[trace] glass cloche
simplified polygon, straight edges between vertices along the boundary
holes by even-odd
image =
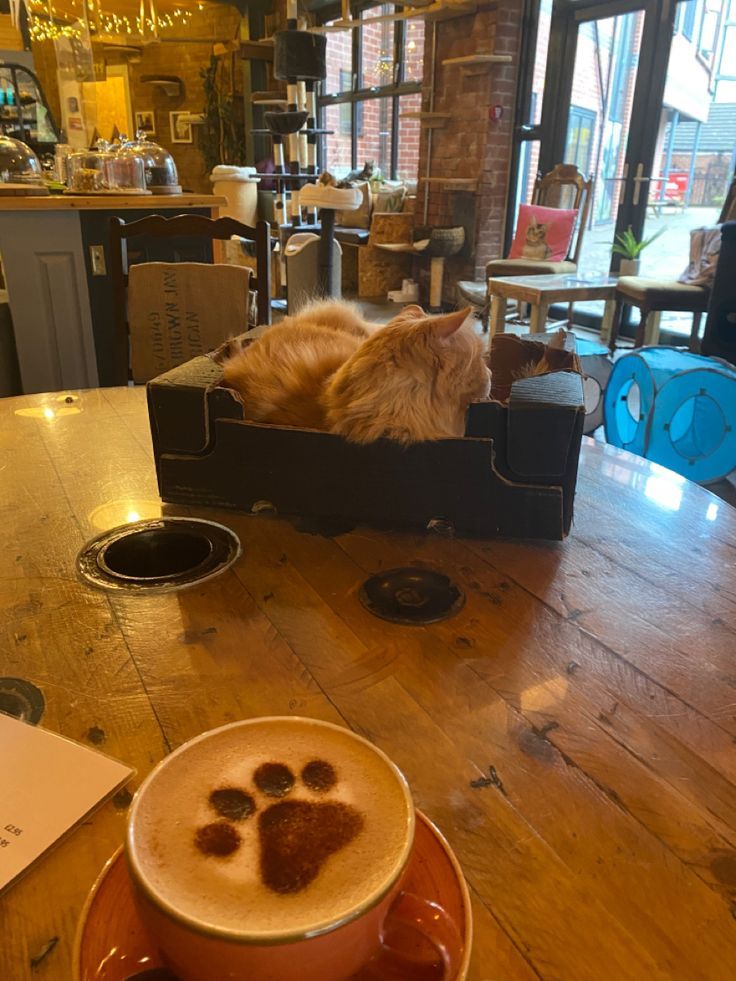
[[[176,194],[181,193],[182,189],[178,181],[178,175],[175,162],[171,154],[164,148],[149,139],[144,131],[138,131],[136,135],[136,141],[128,145],[143,161],[145,171],[146,185],[154,194]]]
[[[146,186],[146,178],[143,161],[130,144],[124,144],[112,154],[106,165],[107,180],[109,191],[124,194],[144,194],[149,193]]]
[[[11,185],[16,187],[21,186],[38,189],[37,193],[47,193],[47,188],[43,178],[42,169],[39,159],[30,147],[21,141],[11,137],[0,135],[0,185],[7,185],[9,190]]]
[[[113,156],[106,144],[100,141],[95,150],[86,150],[73,153],[67,159],[68,179],[68,188],[71,193],[81,194],[100,193],[108,191],[107,170],[107,163]]]
[[[73,153],[68,157],[69,193],[80,194],[147,194],[143,162],[128,144],[112,148],[103,141],[99,141],[95,150]]]

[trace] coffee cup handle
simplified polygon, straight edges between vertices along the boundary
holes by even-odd
[[[421,967],[429,968],[433,964],[438,965],[437,981],[455,981],[463,954],[463,941],[457,925],[440,905],[408,892],[401,892],[391,906],[383,923],[381,944],[382,954],[392,966]]]

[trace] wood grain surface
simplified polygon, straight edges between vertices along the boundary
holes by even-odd
[[[182,193],[177,195],[158,194],[142,195],[107,194],[93,195],[53,195],[34,197],[0,197],[0,211],[59,211],[82,210],[144,210],[152,208],[163,208],[172,209],[181,208],[208,207],[216,208],[227,203],[225,198],[217,195]]]
[[[42,725],[98,747],[138,769],[131,791],[165,753],[199,732],[239,718],[265,714],[304,714],[348,725],[383,748],[407,774],[418,806],[444,831],[466,872],[476,920],[471,981],[731,980],[736,966],[736,511],[707,492],[646,461],[585,440],[572,534],[559,544],[388,534],[361,528],[334,538],[300,532],[287,520],[161,506],[157,494],[143,390],[107,389],[0,401],[0,499],[4,546],[0,552],[0,675],[23,676],[43,689],[47,705]],[[125,792],[104,806],[0,899],[0,978],[4,981],[68,981],[74,928],[85,897],[100,868],[122,840],[128,796]],[[204,584],[167,596],[126,596],[95,592],[76,579],[74,561],[83,542],[111,526],[163,512],[215,517],[240,535],[244,554],[230,571]],[[358,588],[372,571],[406,565],[426,566],[448,573],[466,593],[466,606],[452,618],[428,627],[400,627],[372,617],[358,602]]]

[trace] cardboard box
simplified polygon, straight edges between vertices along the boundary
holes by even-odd
[[[465,437],[430,441],[405,448],[387,440],[367,445],[355,445],[334,434],[243,421],[243,406],[234,393],[220,386],[222,375],[216,354],[198,357],[148,382],[148,406],[160,493],[163,501],[251,512],[269,502],[281,516],[298,516],[348,527],[357,523],[402,530],[425,529],[435,518],[452,524],[458,534],[561,540],[569,533],[585,412],[581,374],[572,341],[560,355],[569,369],[509,382],[509,352],[523,363],[539,360],[545,349],[539,341],[513,339],[494,344],[497,367],[492,354],[491,367],[500,388],[510,389],[508,403],[480,402],[469,405]]]

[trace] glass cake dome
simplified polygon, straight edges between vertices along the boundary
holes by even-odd
[[[45,189],[41,165],[38,158],[31,148],[20,140],[2,135],[0,135],[0,184],[21,184],[35,186]]]
[[[68,159],[69,190],[74,193],[81,194],[98,193],[108,190],[107,171],[107,164],[112,155],[104,142],[99,141],[95,150],[78,151],[71,154]]]
[[[145,172],[146,186],[154,193],[164,194],[168,193],[172,194],[181,193],[176,165],[173,157],[167,150],[149,139],[144,131],[138,131],[135,142],[128,145],[131,150],[140,156],[143,161]]]

